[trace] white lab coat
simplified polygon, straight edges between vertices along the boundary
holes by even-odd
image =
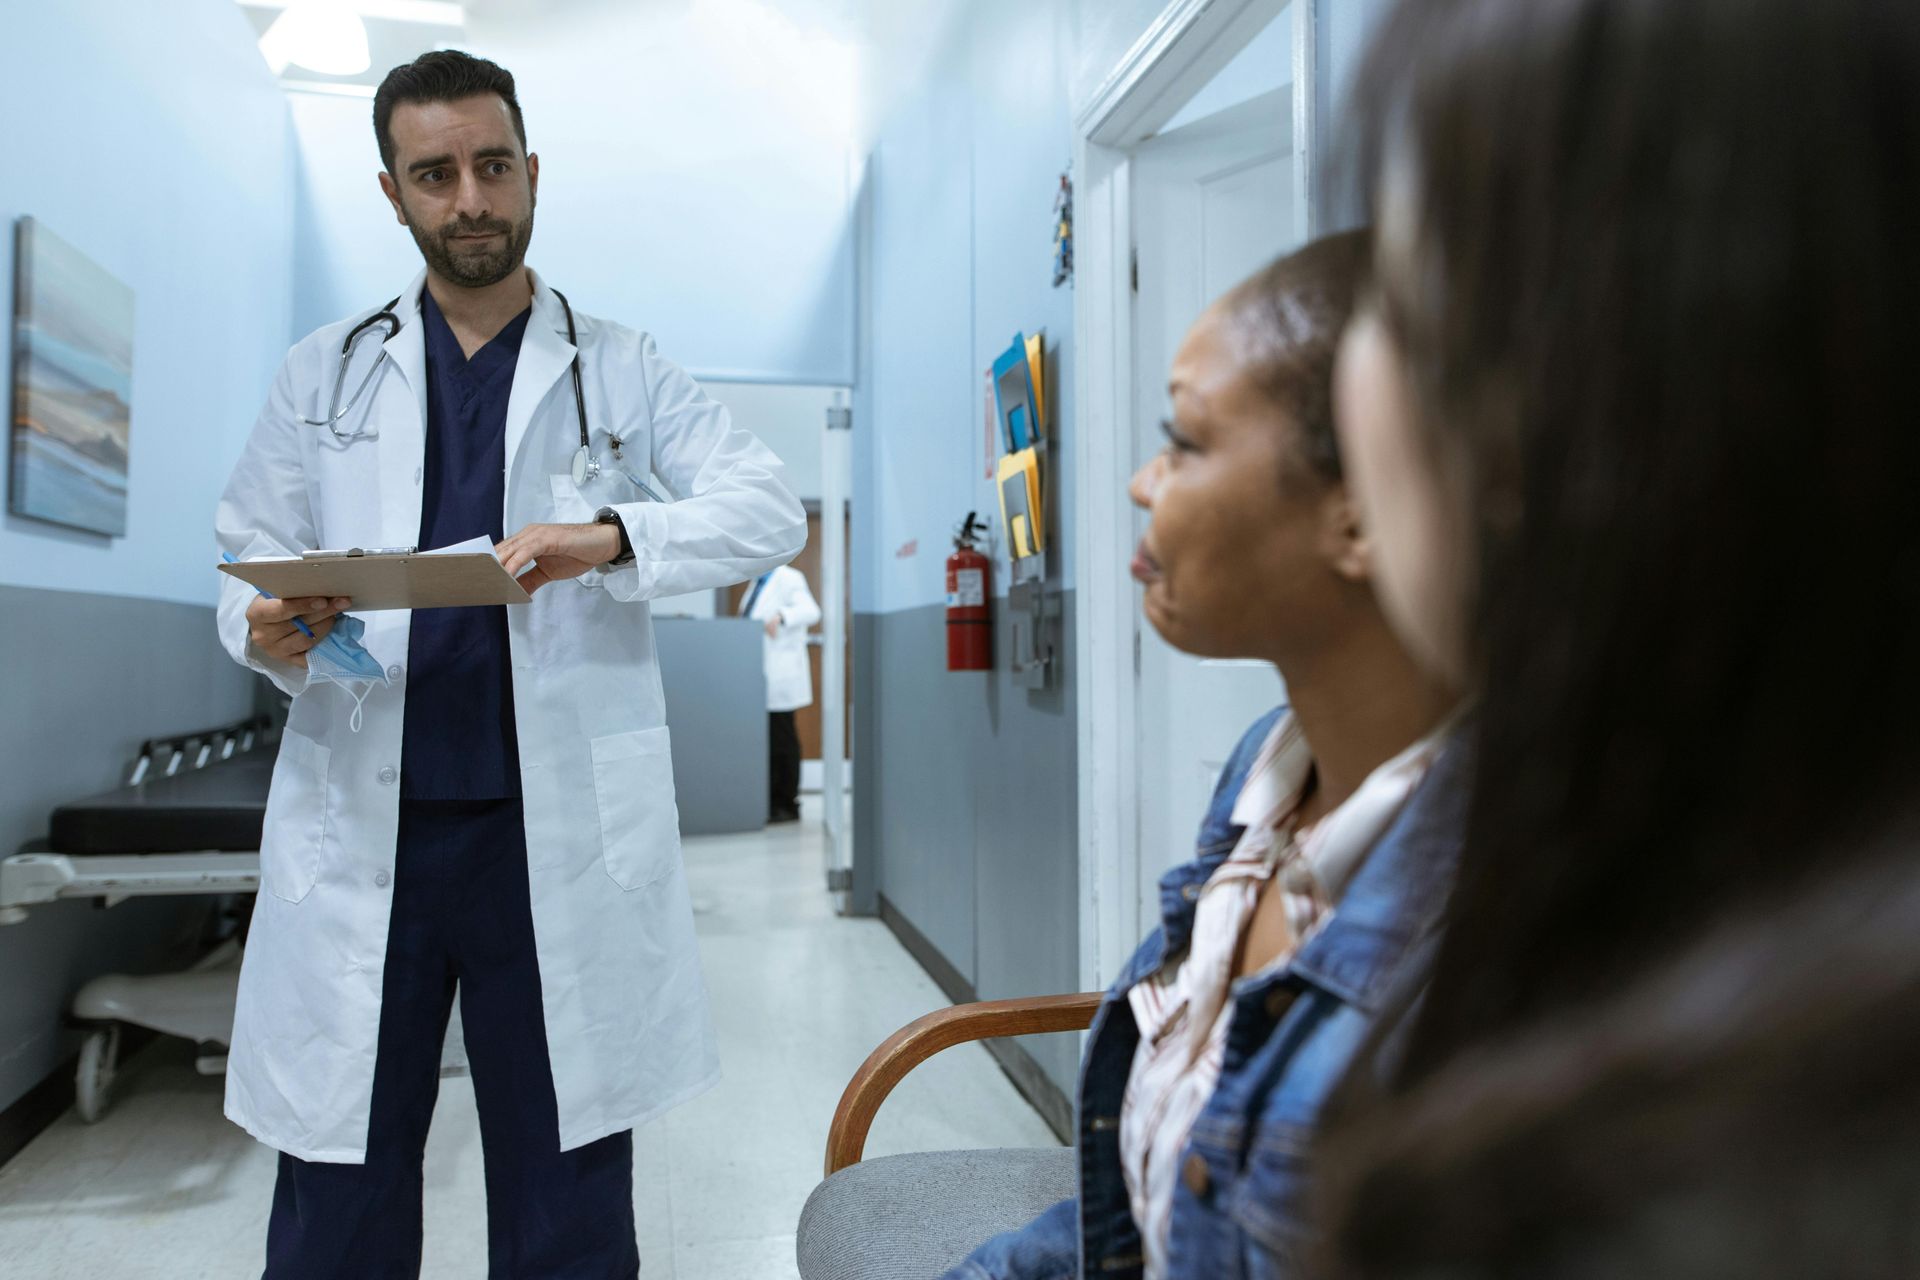
[[[569,472],[579,440],[565,319],[555,294],[535,277],[533,311],[519,355],[506,418],[505,531],[536,522],[585,522],[609,507],[623,520],[637,557],[633,564],[551,584],[508,613],[533,918],[562,1150],[637,1126],[718,1081],[718,1065],[681,862],[667,727],[647,600],[733,584],[788,561],[805,542],[805,513],[782,481],[782,463],[639,332],[576,312],[587,413],[596,455],[609,464],[608,430],[623,436],[625,465],[644,480],[649,467],[676,501],[654,505],[611,468],[579,490]],[[269,795],[261,853],[262,882],[241,975],[227,1079],[226,1115],[265,1143],[308,1161],[364,1161],[392,891],[410,613],[366,612],[364,644],[394,679],[367,697],[361,731],[350,732],[351,696],[253,649],[244,617],[253,590],[223,578],[218,627],[227,650],[295,698]],[[403,326],[385,345],[389,363],[342,426],[370,433],[347,443],[298,419],[326,414],[345,332],[370,311],[321,329],[291,349],[218,507],[219,546],[242,559],[319,547],[410,545],[419,533],[427,387],[419,302],[424,272],[395,307]],[[381,347],[377,331],[356,347],[345,389],[355,387]]]
[[[764,588],[754,600],[751,586],[742,600],[743,611],[749,599],[754,601],[748,616],[762,623],[778,615],[782,620],[774,635],[765,641],[764,662],[769,712],[789,712],[808,706],[814,701],[806,632],[823,618],[803,573],[789,565],[774,569]]]

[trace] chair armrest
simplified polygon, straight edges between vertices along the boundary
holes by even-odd
[[[825,1168],[827,1176],[861,1160],[870,1125],[888,1094],[912,1069],[943,1049],[978,1040],[1033,1034],[1084,1030],[1089,1027],[1105,993],[1096,992],[969,1003],[933,1011],[902,1028],[877,1047],[850,1081],[837,1108],[829,1134]]]

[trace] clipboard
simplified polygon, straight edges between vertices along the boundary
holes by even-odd
[[[282,599],[306,597],[349,597],[352,612],[518,604],[529,604],[531,597],[491,553],[366,552],[355,549],[297,558],[262,559],[217,565],[220,571]]]

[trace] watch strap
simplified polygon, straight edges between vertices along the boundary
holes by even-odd
[[[612,508],[603,508],[596,514],[595,523],[610,524],[617,528],[620,544],[620,550],[617,556],[607,563],[614,567],[623,567],[632,563],[635,558],[629,534],[624,522]]]

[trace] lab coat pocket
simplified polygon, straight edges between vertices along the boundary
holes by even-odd
[[[553,507],[553,523],[580,524],[592,522],[599,507],[587,498],[573,481],[571,474],[550,474],[550,491]],[[596,589],[603,587],[601,572],[590,572],[572,580],[578,587]]]
[[[679,835],[668,727],[661,727],[594,738],[590,743],[604,864],[609,876],[624,889],[637,890],[664,878],[673,869],[679,852]]]
[[[284,732],[272,776],[268,820],[263,831],[260,864],[262,886],[270,893],[289,902],[299,902],[311,891],[317,879],[326,823],[329,748],[290,729]]]
[[[550,494],[554,510],[554,523],[586,523],[592,521],[601,504],[591,501],[574,482],[570,474],[550,474]]]

